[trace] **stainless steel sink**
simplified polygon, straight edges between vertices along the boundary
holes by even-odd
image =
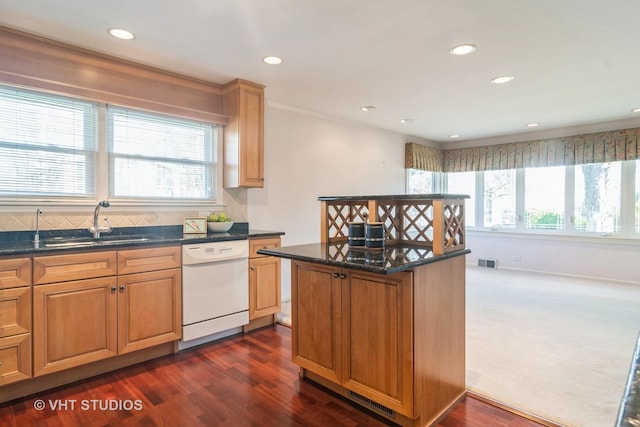
[[[61,248],[68,247],[85,247],[111,245],[132,243],[143,242],[152,240],[148,237],[118,236],[106,236],[96,240],[89,238],[54,238],[43,241],[43,246],[52,248],[57,247]]]
[[[44,247],[77,247],[94,246],[98,244],[98,242],[92,241],[57,241],[53,242],[44,242]]]
[[[132,238],[125,237],[121,238],[101,239],[97,242],[103,245],[114,244],[121,244],[130,243],[143,242],[151,240],[151,239],[146,237],[142,237]]]

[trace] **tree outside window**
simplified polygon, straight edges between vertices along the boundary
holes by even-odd
[[[484,171],[484,226],[490,228],[516,228],[516,170],[510,170]]]
[[[612,162],[610,163],[596,163],[575,166],[575,208],[573,221],[574,229],[578,231],[606,233],[620,232],[621,177],[621,162]]]

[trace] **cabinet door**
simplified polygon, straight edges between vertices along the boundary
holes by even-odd
[[[224,114],[229,118],[224,130],[224,188],[247,187],[263,187],[264,181],[264,86],[259,85],[237,79],[226,85],[223,89]]]
[[[293,362],[306,369],[334,382],[341,383],[342,375],[342,360],[341,335],[342,324],[341,309],[341,282],[339,270],[333,267],[316,264],[293,261],[292,266],[292,358]]]
[[[240,92],[240,121],[239,125],[240,131],[240,185],[246,187],[263,187],[264,179],[264,143],[263,139],[264,117],[264,95],[262,90],[247,87],[243,87]]]
[[[33,334],[34,376],[43,375],[107,358],[116,355],[116,310],[117,298],[115,276],[47,285],[33,286]]]
[[[346,275],[343,298],[343,313],[345,325],[344,353],[345,376],[343,385],[353,391],[413,419],[413,377],[412,272],[404,272],[391,275],[380,275],[351,270],[343,270]]]
[[[170,269],[160,271],[132,274],[118,277],[118,354],[126,353],[168,342],[179,340],[181,336],[181,269]]]
[[[279,258],[271,257],[263,257],[249,260],[249,320],[280,312],[281,306],[281,282],[280,278],[281,272],[281,263]]]

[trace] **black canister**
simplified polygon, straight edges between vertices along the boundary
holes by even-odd
[[[348,242],[350,246],[365,246],[365,224],[362,222],[349,222],[348,227],[349,231]]]
[[[370,222],[365,225],[365,246],[369,248],[383,248],[385,240],[383,222]]]

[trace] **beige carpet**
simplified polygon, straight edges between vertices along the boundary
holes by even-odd
[[[609,427],[614,425],[640,327],[640,285],[634,285],[534,273],[484,269],[469,266],[467,273],[467,387],[475,392],[538,416],[572,427]],[[290,324],[290,306],[287,301],[283,305],[283,312],[278,317],[280,322]]]
[[[533,273],[485,269],[469,267],[467,271],[467,387],[476,392],[534,414],[568,426],[583,427],[605,427],[614,425],[640,327],[640,285],[634,285]]]

